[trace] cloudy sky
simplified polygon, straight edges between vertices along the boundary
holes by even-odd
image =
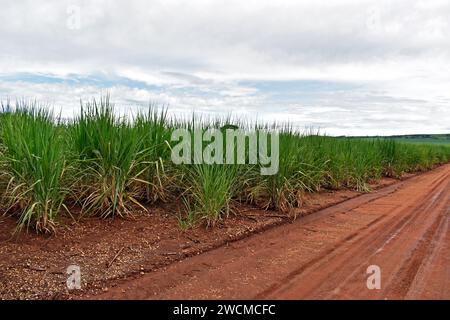
[[[171,113],[177,115],[195,112],[205,114],[228,114],[263,121],[288,121],[299,128],[314,127],[333,135],[364,135],[450,132],[450,0],[403,1],[357,0],[327,1],[220,0],[211,1],[99,0],[2,0],[0,6],[0,99],[35,99],[61,111],[64,116],[74,115],[81,99],[89,99],[109,92],[118,107],[127,110],[135,110],[150,102],[162,106],[168,106]]]

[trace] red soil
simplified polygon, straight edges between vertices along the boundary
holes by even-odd
[[[450,164],[428,173],[399,182],[393,179],[384,179],[377,187],[389,186],[369,194],[346,190],[305,195],[305,206],[295,211],[298,217],[293,223],[277,212],[268,212],[249,207],[240,207],[238,215],[229,217],[217,227],[210,229],[199,227],[185,231],[180,230],[173,208],[167,205],[150,208],[150,214],[131,220],[117,219],[113,220],[83,219],[78,223],[69,223],[54,236],[48,238],[32,233],[22,233],[17,237],[10,237],[16,223],[12,217],[0,217],[0,299],[29,298],[53,299],[92,298],[137,298],[148,299],[181,298],[373,298],[392,297],[449,298],[448,256],[449,252],[448,209]],[[365,287],[367,263],[380,265],[382,269],[382,290],[369,290]],[[73,263],[81,267],[82,289],[69,291],[66,287],[66,268]]]
[[[131,281],[123,281],[107,292],[94,298],[145,299],[360,299],[450,299],[450,165],[445,165],[428,173],[417,176],[408,180],[350,200],[281,226],[185,260]],[[366,283],[369,276],[366,272],[369,265],[378,265],[381,271],[381,289],[368,289]]]

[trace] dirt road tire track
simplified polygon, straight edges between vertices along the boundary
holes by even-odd
[[[281,226],[177,263],[134,280],[126,280],[102,295],[93,298],[158,299],[215,299],[366,299],[450,299],[450,165],[445,165],[434,170],[380,190],[347,201],[298,220],[291,224]],[[381,269],[381,290],[369,290],[366,285],[367,275],[366,270],[369,265],[378,265]]]

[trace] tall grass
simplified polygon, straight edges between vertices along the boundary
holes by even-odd
[[[2,114],[1,123],[2,156],[3,168],[8,181],[4,197],[7,203],[7,212],[12,212],[18,215],[18,228],[34,226],[37,231],[48,232],[54,231],[55,219],[63,203],[64,197],[67,191],[64,187],[64,175],[67,167],[64,144],[56,126],[52,114],[35,105],[18,104],[13,112],[9,111]]]
[[[0,190],[4,205],[3,211],[17,215],[19,228],[26,226],[44,232],[53,231],[65,203],[74,203],[82,207],[82,213],[104,217],[126,216],[157,201],[180,201],[182,212],[179,220],[185,224],[203,222],[207,225],[214,225],[233,212],[239,203],[248,202],[265,209],[273,209],[290,214],[293,208],[302,206],[305,194],[322,190],[347,188],[364,192],[370,191],[370,185],[383,177],[398,177],[407,172],[423,171],[450,160],[450,146],[444,145],[412,144],[386,139],[335,138],[321,135],[317,132],[299,132],[288,126],[250,124],[238,119],[226,118],[195,118],[181,120],[168,117],[166,110],[158,111],[154,107],[132,118],[118,117],[108,96],[82,104],[79,116],[65,124],[35,103],[2,104],[3,111],[0,115]],[[203,132],[208,129],[224,130],[234,128],[257,132],[277,129],[279,136],[279,170],[275,175],[260,175],[260,165],[249,163],[248,149],[245,155],[245,164],[174,164],[171,160],[171,150],[176,142],[171,140],[172,131],[179,128]]]
[[[188,217],[192,218],[196,221],[205,221],[208,226],[213,225],[233,211],[233,199],[239,189],[239,175],[242,171],[241,166],[237,165],[201,164],[192,164],[183,167],[184,175],[181,184],[186,186],[183,195],[183,201],[187,211]]]
[[[312,133],[305,135],[294,131],[288,127],[284,127],[279,134],[279,170],[275,175],[263,176],[258,174],[251,189],[252,195],[252,199],[258,204],[264,208],[270,208],[279,210],[286,212],[292,208],[302,204],[302,195],[306,192],[313,192],[319,190],[324,180],[324,168],[328,161],[323,155],[322,145],[325,138]]]
[[[371,140],[327,137],[311,132],[302,135],[285,127],[280,134],[280,171],[274,176],[258,176],[250,190],[255,203],[265,208],[273,208],[286,212],[290,212],[292,208],[302,205],[302,199],[304,194],[325,189],[338,189],[347,188],[365,192],[370,191],[370,184],[384,177],[400,177],[403,173],[427,170],[439,163],[444,163],[450,160],[450,146],[424,145],[415,145],[398,142],[387,139],[377,139]]]
[[[220,131],[223,137],[222,145],[225,150],[226,146],[226,138],[225,131],[230,122],[232,122],[231,118],[202,119],[194,117],[189,121],[175,124],[174,127],[181,127],[190,131],[192,142],[191,156],[191,164],[184,164],[176,166],[176,182],[186,210],[187,216],[187,220],[192,222],[204,221],[208,227],[215,224],[233,212],[237,198],[244,187],[246,181],[249,177],[250,167],[246,165],[231,164],[225,164],[226,156],[225,151],[222,156],[222,163],[195,163],[196,152],[194,147],[195,141],[194,135],[197,134],[203,135],[206,130],[213,130]],[[202,142],[204,148],[209,142]]]
[[[142,159],[137,167],[140,174],[140,186],[138,186],[139,197],[147,202],[154,202],[159,200],[168,201],[170,194],[170,189],[174,172],[170,171],[171,167],[167,160],[170,159],[170,140],[171,132],[169,122],[167,118],[167,110],[163,110],[159,111],[152,107],[150,107],[147,112],[140,112],[134,120],[134,129],[136,134],[142,141],[139,146]]]
[[[144,152],[142,148],[145,137],[138,134],[139,132],[125,119],[118,119],[114,113],[114,108],[107,96],[98,102],[94,100],[82,107],[81,113],[70,126],[70,135],[72,142],[73,151],[80,174],[78,181],[78,189],[79,199],[85,212],[103,217],[116,216],[124,216],[130,213],[135,205],[143,207],[136,198],[140,194],[132,185],[140,181],[139,176],[143,173],[138,171],[144,160]]]

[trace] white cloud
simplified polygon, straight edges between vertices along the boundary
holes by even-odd
[[[100,75],[113,78],[121,77],[144,82],[158,90],[115,84],[109,86],[118,102],[143,102],[151,100],[169,104],[178,112],[195,110],[207,112],[235,112],[252,115],[258,114],[270,120],[295,120],[300,125],[325,125],[328,132],[338,134],[434,132],[449,131],[450,71],[450,1],[371,1],[246,1],[148,1],[140,0],[118,1],[108,0],[26,1],[2,0],[0,15],[0,35],[3,43],[0,52],[0,74],[35,73],[51,74],[60,77]],[[99,88],[91,84],[36,83],[0,80],[0,96],[41,98],[69,109],[82,97],[98,96]],[[314,93],[311,101],[282,101],[270,91],[241,84],[244,80],[261,81],[312,81],[351,84],[350,88],[343,91],[330,88]],[[69,6],[80,6],[80,29],[72,30],[67,27]]]

